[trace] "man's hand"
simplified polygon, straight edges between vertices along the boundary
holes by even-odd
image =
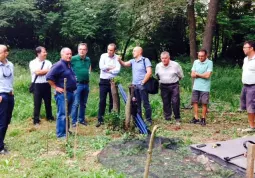
[[[191,75],[192,78],[196,78],[197,77],[197,73],[196,72],[192,72]]]
[[[2,96],[0,96],[0,104],[2,101]]]
[[[118,62],[122,61],[122,56],[118,56],[117,59]]]
[[[64,91],[64,89],[59,87],[56,87],[55,90],[60,93],[63,93]]]

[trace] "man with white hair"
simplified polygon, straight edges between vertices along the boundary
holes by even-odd
[[[0,154],[8,154],[8,152],[6,149],[4,142],[5,136],[12,117],[12,113],[14,106],[13,84],[14,74],[14,68],[13,64],[9,61],[7,60],[8,52],[7,47],[4,45],[0,45]]]
[[[152,67],[151,63],[149,59],[142,56],[143,51],[141,47],[138,46],[133,49],[133,55],[134,59],[132,59],[126,62],[122,61],[120,58],[118,59],[121,65],[125,67],[132,67],[132,83],[135,87],[135,94],[137,101],[138,106],[137,107],[137,111],[140,116],[142,116],[142,111],[141,104],[143,101],[143,106],[144,106],[147,123],[149,125],[153,124],[152,123],[152,117],[151,119],[152,112],[151,107],[149,101],[149,96],[148,92],[144,86],[144,85],[150,78],[152,74]]]
[[[66,88],[68,104],[68,115],[70,115],[74,98],[74,92],[76,89],[76,80],[75,75],[72,69],[71,68],[71,64],[70,62],[72,57],[72,53],[71,49],[64,47],[66,48],[62,48],[61,53],[61,59],[55,64],[53,66],[46,76],[46,80],[48,81],[52,88],[54,88],[56,93],[55,98],[57,106],[57,112],[56,129],[56,133],[58,138],[62,138],[66,137],[66,123],[65,108],[64,87],[64,78],[66,78],[67,79]]]
[[[163,103],[163,108],[164,116],[165,120],[171,120],[172,111],[172,109],[174,114],[176,122],[179,126],[180,122],[180,99],[179,80],[180,80],[184,77],[183,72],[181,67],[177,62],[173,61],[170,60],[170,54],[165,51],[161,53],[161,61],[158,65],[157,63],[155,73],[158,78],[159,78],[161,93],[161,95]]]

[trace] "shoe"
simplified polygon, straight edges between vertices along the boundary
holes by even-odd
[[[255,132],[255,128],[249,128],[245,129],[241,129],[243,130],[240,132],[244,133],[248,133]]]
[[[76,127],[76,123],[72,124],[72,127],[75,128]]]
[[[53,117],[49,117],[51,118],[47,118],[47,121],[51,122],[55,120],[55,118]]]
[[[100,122],[100,120],[96,125],[96,127],[101,127],[99,126],[104,125],[104,122]]]
[[[34,126],[35,128],[39,128],[40,126],[40,124],[39,123],[35,123]]]
[[[0,155],[5,155],[9,154],[9,153],[6,148],[4,148],[0,151]]]
[[[166,121],[171,121],[171,118],[165,118]]]
[[[176,120],[176,126],[180,126],[181,124],[180,120]]]
[[[148,121],[147,119],[146,124],[149,128],[152,124],[152,121],[150,120]]]
[[[74,134],[69,130],[68,133],[70,135]]]
[[[83,121],[78,123],[85,126],[87,126],[87,122]]]
[[[195,124],[200,123],[200,120],[199,119],[195,119],[195,117],[193,117],[193,119],[189,122]]]
[[[201,120],[200,124],[203,126],[207,125],[206,124],[206,119],[205,118],[201,118]]]

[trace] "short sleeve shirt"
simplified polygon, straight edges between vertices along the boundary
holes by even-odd
[[[255,84],[255,55],[250,59],[249,60],[247,56],[246,58],[245,56],[243,65],[242,69],[243,67],[242,78],[242,83],[244,84],[248,84],[250,85]]]
[[[203,62],[202,62],[199,60],[195,60],[193,64],[192,71],[194,71],[200,74],[202,74],[206,72],[212,72],[213,70],[213,62],[211,60],[207,59]],[[211,82],[211,76],[209,79],[199,78],[195,78],[193,88],[193,90],[203,91],[206,92],[210,92]]]
[[[147,72],[146,69],[147,67],[151,67],[152,65],[149,59],[144,57],[141,57],[140,59],[136,61],[135,59],[131,59],[129,62],[131,63],[132,69],[132,84],[136,85],[141,84],[141,83],[143,80]]]

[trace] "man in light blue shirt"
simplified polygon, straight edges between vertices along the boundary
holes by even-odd
[[[116,77],[119,72],[121,67],[117,59],[119,57],[115,54],[116,48],[116,44],[112,43],[108,45],[107,49],[107,53],[102,54],[100,58],[99,64],[100,72],[99,92],[100,96],[99,95],[100,100],[99,103],[98,118],[98,122],[95,127],[100,127],[104,122],[103,118],[105,113],[106,103],[107,94],[109,93],[109,111],[110,113],[113,107],[113,103],[111,91],[111,83],[110,83],[113,78]]]
[[[14,72],[14,68],[13,64],[9,61],[7,60],[8,52],[7,47],[4,45],[0,45],[0,154],[7,154],[8,152],[5,147],[4,141],[6,133],[8,126],[10,123],[14,106],[13,85]]]
[[[207,106],[209,102],[209,95],[211,84],[211,76],[213,69],[213,62],[207,58],[207,52],[205,49],[201,49],[198,53],[198,60],[195,60],[193,64],[191,76],[194,80],[192,95],[192,101],[194,112],[194,118],[190,122],[195,124],[200,122],[201,125],[204,126],[206,125],[206,120]],[[202,116],[201,121],[199,120],[198,113],[198,103],[202,103]]]
[[[146,119],[149,125],[153,124],[152,123],[152,122],[151,113],[152,115],[151,107],[149,101],[149,96],[147,91],[144,86],[144,84],[148,81],[152,74],[152,67],[151,63],[149,59],[142,56],[143,51],[141,47],[135,47],[133,50],[133,55],[134,59],[132,59],[126,62],[122,61],[119,57],[119,61],[122,66],[128,67],[132,67],[132,83],[135,87],[135,95],[137,102],[137,111],[140,116],[142,116],[142,111],[141,104],[143,101],[143,105],[145,109]]]

